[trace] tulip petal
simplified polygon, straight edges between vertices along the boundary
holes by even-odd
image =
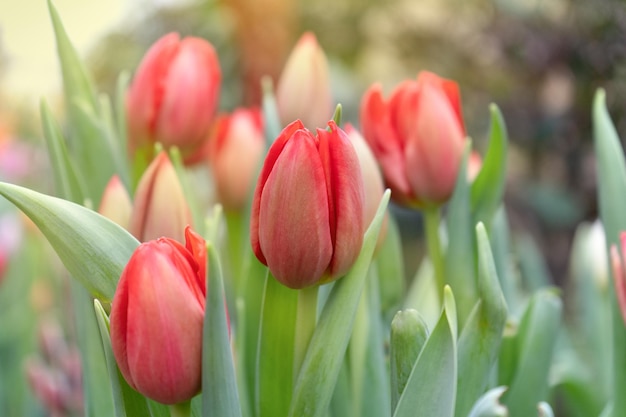
[[[287,142],[297,130],[304,129],[304,126],[300,120],[296,120],[285,127],[281,133],[273,143],[269,150],[258,178],[254,194],[251,211],[250,228],[250,236],[252,248],[256,256],[262,263],[267,264],[266,259],[261,249],[259,241],[259,216],[261,201],[261,196],[268,178],[273,169],[276,162]]]
[[[380,163],[386,182],[392,189],[393,195],[397,198],[396,189],[400,195],[409,196],[412,190],[406,177],[405,161],[403,157],[403,145],[399,136],[392,127],[389,105],[385,101],[382,95],[382,90],[380,84],[375,84],[367,90],[362,100],[360,118],[364,136]]]
[[[329,216],[332,245],[334,249],[332,258],[328,268],[331,278],[336,278],[345,274],[353,264],[360,250],[364,231],[364,189],[360,166],[356,153],[346,133],[337,127],[334,121],[329,121],[330,132],[318,128],[319,152],[325,174],[329,198]]]
[[[457,83],[451,80],[439,77],[439,76],[431,72],[423,71],[418,76],[417,82],[419,84],[423,83],[438,86],[444,93],[447,97],[449,102],[454,110],[461,126],[462,131],[466,132],[462,114],[462,110],[459,87]]]
[[[287,142],[274,164],[274,168],[267,178],[259,199],[258,236],[261,251],[264,255],[268,266],[278,280],[285,285],[292,288],[302,288],[318,281],[330,263],[333,251],[329,225],[328,199],[322,162],[316,149],[315,138],[308,130],[298,130]]]

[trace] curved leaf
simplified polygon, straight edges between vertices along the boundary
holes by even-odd
[[[110,220],[87,208],[65,200],[39,193],[29,189],[11,184],[0,182],[0,193],[29,217],[38,227],[52,246],[72,276],[79,280],[93,296],[107,303],[113,297],[119,277],[128,260],[139,242],[125,230]]]

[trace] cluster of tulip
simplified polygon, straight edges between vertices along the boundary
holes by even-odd
[[[71,150],[46,105],[41,106],[44,130],[60,199],[1,182],[0,193],[19,208],[42,230],[75,280],[72,294],[80,340],[97,337],[103,349],[80,343],[87,405],[95,395],[106,397],[90,415],[187,415],[265,417],[288,416],[549,416],[548,376],[561,316],[561,299],[550,289],[520,297],[510,276],[502,198],[506,165],[506,130],[498,109],[493,105],[489,150],[483,159],[472,149],[463,120],[458,84],[425,71],[399,85],[386,100],[379,84],[371,86],[361,98],[360,127],[341,123],[341,106],[334,109],[326,59],[313,34],[304,34],[289,57],[274,94],[270,83],[266,83],[263,109],[240,108],[229,114],[217,114],[221,76],[216,50],[205,39],[168,34],[149,49],[131,80],[122,74],[115,103],[96,95],[54,9],[50,6],[64,79]],[[602,208],[610,243],[617,243],[616,230],[626,230],[626,219],[608,196],[626,186],[609,178],[626,178],[621,152],[615,152],[614,133],[600,97],[595,107],[597,114]],[[390,197],[396,204],[422,212],[428,255],[406,291],[398,224],[386,209]],[[616,280],[615,312],[626,312],[626,276],[616,245],[611,251]],[[621,397],[602,394],[588,409],[622,410]],[[623,321],[615,322],[614,350],[626,347]],[[613,378],[613,394],[626,387],[626,367]],[[506,319],[522,324],[506,333]],[[214,193],[204,200],[202,187]]]

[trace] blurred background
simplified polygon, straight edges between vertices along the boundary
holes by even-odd
[[[85,61],[99,91],[114,95],[116,79],[122,71],[133,71],[150,44],[170,30],[211,40],[218,52],[224,79],[221,96],[221,110],[260,103],[259,77],[269,75],[276,80],[291,49],[304,30],[314,32],[329,59],[335,100],[344,106],[344,120],[358,125],[358,104],[365,89],[373,82],[380,82],[388,93],[403,79],[415,77],[418,71],[428,69],[460,83],[465,123],[478,151],[485,152],[488,137],[489,103],[498,103],[507,123],[510,141],[506,195],[507,212],[519,256],[539,258],[537,273],[565,287],[573,235],[579,222],[597,218],[595,167],[592,150],[591,103],[596,88],[606,88],[609,109],[621,137],[626,137],[626,3],[622,0],[236,0],[206,1],[175,0],[56,0],[55,4],[71,39]],[[44,192],[52,190],[39,119],[39,100],[44,97],[58,115],[62,113],[61,77],[46,1],[42,0],[0,1],[0,180],[18,183]],[[40,287],[30,287],[28,282],[12,280],[11,285],[27,287],[31,301],[44,310],[54,304]],[[29,238],[28,231],[6,229],[2,231],[15,241]],[[35,274],[55,275],[55,271],[38,271],[36,257],[30,260]],[[411,222],[415,215],[395,207],[397,215]],[[418,218],[417,229],[405,231],[408,242],[420,235]],[[0,317],[8,296],[12,291],[0,291]],[[0,201],[0,214],[15,216],[4,201]],[[6,261],[0,256],[0,283]],[[36,336],[32,327],[23,331]],[[419,260],[413,251],[408,258]],[[41,251],[50,251],[42,242]]]

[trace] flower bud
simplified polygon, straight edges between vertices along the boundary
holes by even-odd
[[[128,141],[131,155],[140,149],[150,157],[155,143],[159,142],[165,147],[178,146],[184,158],[191,158],[207,137],[217,104],[218,100],[221,77],[218,58],[212,45],[204,39],[193,37],[180,38],[177,33],[170,33],[157,41],[147,52],[137,70],[127,98]]]
[[[626,325],[626,272],[623,261],[626,259],[626,232],[622,232],[620,235],[620,250],[614,245],[610,248],[611,260],[615,289],[618,302],[624,323]]]
[[[129,224],[129,230],[139,241],[146,241],[165,236],[181,242],[185,241],[183,232],[186,226],[192,224],[191,212],[186,200],[175,170],[166,153],[163,151],[154,159],[142,176],[136,190],[134,203]]]
[[[373,85],[364,95],[361,105],[361,122],[364,136],[370,145],[381,166],[385,180],[392,191],[392,196],[401,203],[415,207],[438,205],[445,203],[452,194],[462,157],[465,131],[461,113],[459,90],[456,83],[439,77],[433,73],[421,72],[416,80],[408,80],[398,86],[388,101],[384,100],[380,85]]]
[[[337,127],[333,121],[328,123],[330,131],[318,129],[315,136],[298,120],[286,127],[272,145],[265,160],[254,194],[251,218],[251,243],[257,258],[268,267],[277,280],[288,287],[296,289],[327,282],[344,275],[351,267],[359,253],[363,238],[364,194],[362,177],[357,156],[345,132]]]
[[[110,180],[105,189],[97,212],[106,217],[125,229],[129,229],[129,223],[132,210],[132,202],[128,192],[118,176],[114,175]]]
[[[141,244],[134,252],[121,275],[111,308],[110,325],[112,349],[120,370],[129,385],[142,394],[161,403],[170,404],[180,403],[189,400],[199,392],[201,385],[201,350],[206,291],[206,250],[204,240],[189,228],[185,228],[186,247],[171,238],[162,238]]]
[[[351,124],[346,124],[345,130],[356,152],[363,177],[365,203],[364,222],[364,227],[367,228],[374,218],[381,200],[384,193],[384,186],[381,174],[375,158],[371,150],[362,136]],[[385,238],[387,227],[387,217],[385,216],[377,241],[377,247],[381,245]]]
[[[331,118],[334,110],[331,92],[327,59],[314,34],[308,32],[303,34],[291,53],[281,75],[277,86],[276,97],[278,110],[282,124],[285,125],[299,118],[305,126],[310,129],[325,126],[327,121]]]
[[[239,211],[245,207],[258,172],[260,162],[265,150],[265,142],[261,112],[256,109],[252,110],[240,108],[236,110],[230,115],[220,116],[216,121],[211,139],[209,151],[209,166],[214,179],[219,202],[223,205],[226,210]]]

